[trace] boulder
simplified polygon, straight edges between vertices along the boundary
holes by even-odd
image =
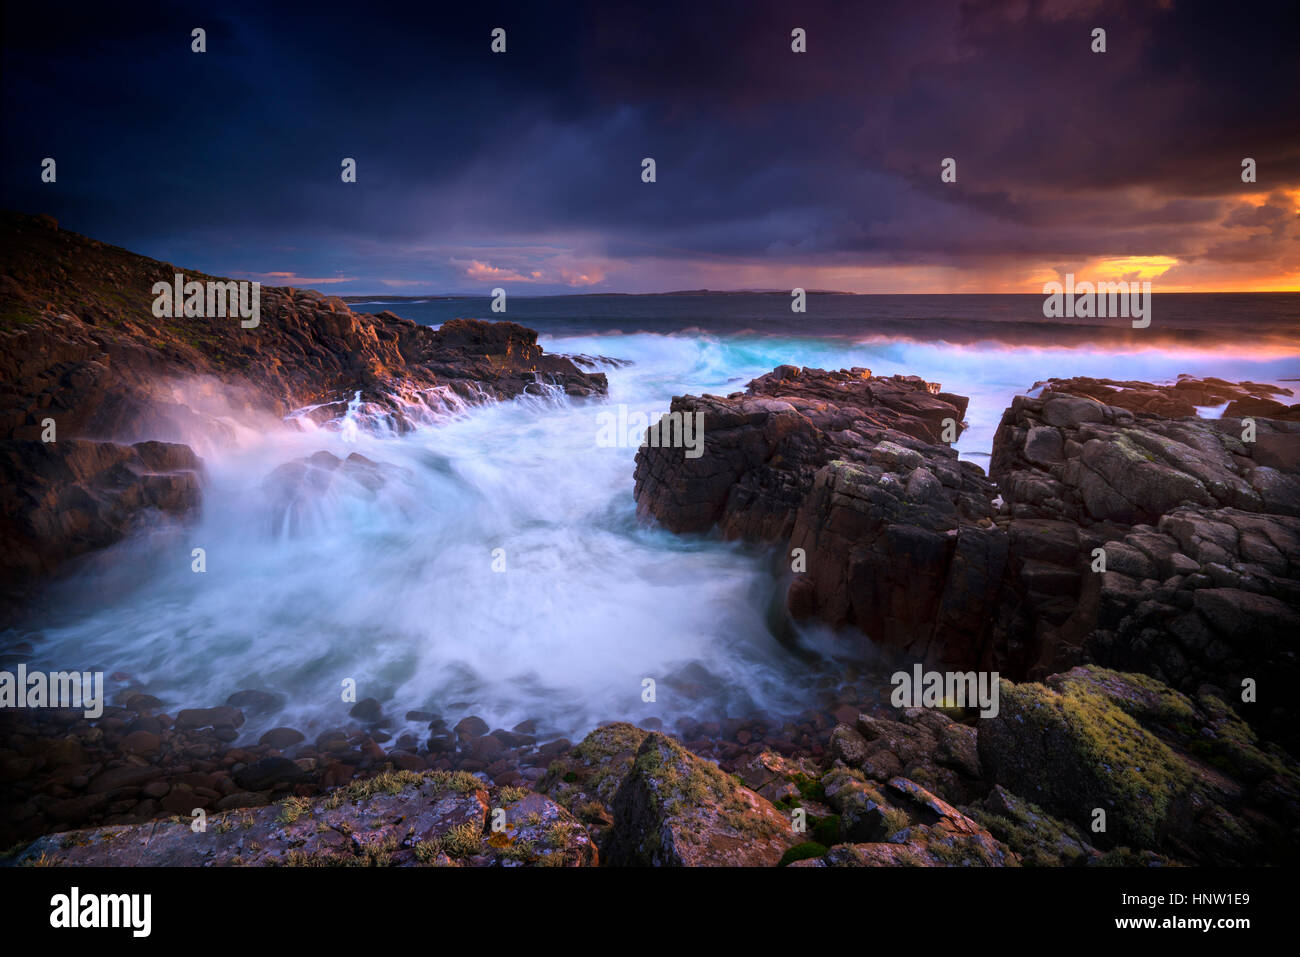
[[[735,781],[713,764],[689,752],[676,740],[657,732],[647,734],[613,800],[613,827],[602,853],[608,864],[664,866],[775,866],[788,848],[797,843],[790,819],[759,795]]]
[[[1292,861],[1296,851],[1286,835],[1299,823],[1300,767],[1280,750],[1261,747],[1249,726],[1218,699],[1207,695],[1195,701],[1148,677],[1086,666],[1050,678],[1046,684],[1002,682],[999,714],[980,723],[977,750],[990,781],[1088,833],[1099,848],[1127,845],[1154,850],[1194,863],[1235,864]],[[1091,830],[1100,813],[1104,815],[1104,830]]]

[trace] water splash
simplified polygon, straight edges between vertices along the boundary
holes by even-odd
[[[840,671],[827,656],[836,648],[821,630],[801,631],[802,650],[774,636],[765,611],[776,597],[765,556],[709,538],[680,537],[638,523],[631,491],[635,449],[599,446],[599,411],[619,402],[653,416],[666,410],[673,394],[730,393],[782,362],[826,368],[866,366],[878,374],[913,373],[972,397],[962,455],[983,456],[1010,397],[1048,374],[1171,380],[1180,372],[1268,381],[1296,373],[1295,361],[1222,354],[1199,364],[1186,355],[962,348],[912,342],[868,342],[783,337],[637,334],[548,340],[548,351],[615,355],[634,364],[610,369],[607,400],[570,400],[558,383],[539,379],[520,399],[503,403],[472,387],[398,390],[385,405],[353,396],[339,419],[316,428],[308,408],[289,416],[295,428],[241,429],[237,440],[209,453],[203,512],[194,528],[125,541],[63,590],[56,614],[41,624],[32,667],[121,670],[173,708],[218,704],[238,689],[259,688],[284,694],[284,711],[247,723],[246,737],[283,723],[311,733],[348,723],[340,682],[353,678],[360,697],[377,697],[390,715],[418,709],[454,717],[478,712],[495,728],[534,718],[546,732],[577,736],[604,719],[740,716],[757,709],[788,713],[810,706]],[[191,572],[191,548],[207,549],[207,573]],[[656,704],[640,700],[647,676],[659,684]]]

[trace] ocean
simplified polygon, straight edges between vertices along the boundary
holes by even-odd
[[[632,494],[635,448],[598,443],[599,413],[619,406],[657,416],[675,394],[730,393],[781,363],[918,375],[971,398],[967,429],[957,446],[963,457],[986,466],[996,424],[1012,397],[1048,377],[1089,376],[1166,382],[1183,373],[1293,386],[1300,377],[1300,295],[1157,295],[1150,328],[1134,330],[1123,320],[1045,320],[1040,296],[809,296],[807,314],[792,315],[785,294],[509,298],[505,314],[493,314],[486,298],[354,302],[362,313],[385,309],[432,326],[457,316],[511,320],[536,329],[547,351],[617,358],[631,364],[608,368],[608,400],[573,400],[558,394],[452,411],[404,435],[385,430],[360,407],[330,427],[299,431],[240,423],[234,443],[200,446],[208,472],[201,517],[194,528],[143,534],[99,554],[59,590],[32,636],[29,668],[102,670],[120,674],[174,708],[217,705],[236,690],[255,688],[284,694],[283,710],[251,719],[240,731],[246,741],[277,725],[314,733],[348,723],[343,682],[355,681],[358,698],[376,697],[402,730],[423,734],[425,722],[399,720],[409,710],[482,717],[494,728],[533,719],[542,734],[577,738],[602,720],[660,718],[670,729],[680,720],[791,713],[821,705],[844,683],[882,684],[891,665],[862,655],[862,644],[817,625],[792,629],[773,610],[780,602],[770,554],[712,536],[677,536],[638,521]],[[322,450],[344,457],[356,451],[381,465],[387,481],[377,489],[337,481],[285,522],[264,482],[277,466]],[[206,549],[207,572],[193,573],[189,557],[193,547]],[[655,701],[642,700],[647,677],[656,683]]]

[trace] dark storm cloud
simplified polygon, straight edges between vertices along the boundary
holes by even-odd
[[[1211,3],[911,2],[892,3],[723,3],[279,6],[245,4],[5,7],[3,203],[6,207],[49,212],[89,235],[214,272],[352,278],[349,288],[377,289],[381,279],[449,290],[479,288],[494,275],[519,276],[545,290],[580,284],[623,266],[605,285],[652,289],[674,261],[876,266],[900,263],[995,269],[1028,257],[1167,256],[1275,266],[1295,260],[1296,204],[1283,193],[1300,185],[1300,59],[1278,8]],[[1240,184],[1241,157],[1259,160],[1260,186]],[[338,164],[346,156],[358,159],[359,183],[341,185]],[[188,33],[197,25],[208,30],[208,54],[191,54]],[[508,29],[509,53],[489,53],[489,30]],[[59,160],[57,186],[38,182],[44,156]],[[648,187],[638,177],[643,156],[657,159],[658,182]],[[808,30],[808,54],[789,52],[793,26]],[[1107,28],[1108,53],[1089,52],[1092,27]],[[939,161],[957,158],[958,183],[940,183]],[[1265,208],[1241,203],[1245,192],[1274,194]]]

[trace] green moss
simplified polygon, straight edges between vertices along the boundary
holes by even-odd
[[[564,822],[557,821],[553,823],[547,828],[545,836],[545,842],[548,847],[553,848],[561,848],[567,845],[570,834],[570,826]]]
[[[277,818],[278,823],[286,825],[294,822],[311,810],[311,803],[308,799],[300,797],[290,797],[281,802],[281,810]]]
[[[1056,803],[1072,808],[1071,815],[1089,816],[1094,805],[1113,809],[1124,833],[1146,846],[1154,846],[1163,823],[1178,797],[1186,793],[1195,780],[1186,763],[1112,698],[1082,680],[1062,681],[1059,695],[1036,683],[1016,684],[1002,683],[1003,714],[1027,723],[1031,740],[1051,743],[1056,752],[1045,755],[1047,762],[1060,766],[1060,773],[1050,772],[1060,781],[1070,781],[1069,790],[1058,793]],[[1097,669],[1101,680],[1130,677]]]
[[[326,808],[337,808],[346,800],[357,802],[379,794],[395,795],[405,788],[431,781],[437,788],[466,793],[487,789],[485,782],[471,774],[464,772],[431,771],[422,773],[389,769],[369,778],[355,780],[333,791],[325,803]]]
[[[581,743],[574,748],[574,754],[583,761],[591,763],[601,763],[622,754],[634,754],[641,746],[649,732],[625,722],[619,722],[599,728],[587,735]]]
[[[819,843],[810,841],[796,845],[785,852],[778,864],[780,868],[795,862],[824,856],[829,848]]]
[[[481,830],[472,823],[464,823],[451,828],[442,840],[443,849],[450,857],[467,857],[481,852],[483,845],[483,835]]]
[[[975,862],[978,858],[961,845],[959,841],[955,839],[931,841],[925,849],[934,857],[948,866],[959,866],[968,865]]]
[[[729,776],[713,763],[693,755],[674,739],[657,733],[639,751],[635,760],[635,773],[652,786],[670,816],[684,815],[696,809],[711,808],[723,822],[740,834],[758,839],[774,835],[781,828],[767,816],[757,812],[755,806],[745,798],[746,791],[734,783]]]
[[[1008,846],[1019,856],[1024,866],[1054,867],[1087,863],[1089,857],[1088,844],[1082,832],[1072,825],[1054,818],[1036,804],[1008,795],[1006,801],[1010,806],[1011,816],[992,812],[979,805],[962,810],[988,830],[997,839]]]
[[[814,841],[829,847],[841,842],[841,819],[839,815],[833,814],[823,818],[809,818],[812,825],[812,836]]]
[[[911,821],[906,812],[894,807],[887,807],[883,806],[882,815],[885,839],[887,840],[900,831],[910,826]]]
[[[534,842],[525,840],[511,842],[506,846],[498,849],[499,856],[506,859],[515,860],[527,863],[532,863],[539,857]]]
[[[414,855],[417,861],[423,864],[432,863],[442,852],[442,844],[440,839],[435,837],[424,841],[417,842],[413,848]]]
[[[1097,865],[1105,867],[1139,867],[1148,868],[1154,865],[1171,866],[1174,862],[1162,856],[1149,851],[1140,851],[1124,846],[1115,848],[1107,852],[1098,860]]]
[[[802,773],[798,773],[793,776],[792,781],[803,798],[820,803],[826,803],[826,793],[825,788],[821,780]]]
[[[529,791],[523,788],[510,786],[505,786],[500,789],[499,794],[499,798],[502,803],[508,805],[521,800],[528,795]]]

